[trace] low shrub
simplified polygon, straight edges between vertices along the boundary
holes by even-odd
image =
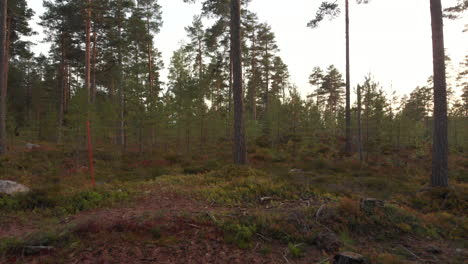
[[[256,233],[256,227],[253,225],[246,225],[235,223],[226,223],[222,225],[222,229],[224,233],[225,240],[229,243],[235,244],[242,249],[246,249],[251,247],[253,238]]]

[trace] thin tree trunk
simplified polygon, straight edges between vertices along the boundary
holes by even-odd
[[[69,103],[71,99],[71,86],[70,79],[72,78],[71,75],[70,65],[64,59],[64,78],[65,78],[63,86],[65,98],[64,96],[64,110],[63,108],[64,113],[67,112],[67,111],[69,107]],[[65,58],[65,53],[63,54],[64,58]]]
[[[198,84],[201,89],[203,77],[203,58],[202,43],[200,39],[198,41],[198,61],[197,59],[198,65],[198,71],[199,69]],[[205,113],[204,107],[202,107],[200,111],[201,112],[201,116],[200,137],[200,149],[202,149],[204,145],[205,141],[204,131],[205,127],[204,125]],[[204,99],[205,91],[204,89],[201,95],[202,99],[203,101]]]
[[[249,100],[250,102],[251,117],[254,122],[257,118],[256,107],[256,89],[255,80],[257,76],[257,71],[255,58],[256,56],[255,48],[256,46],[256,42],[255,31],[254,31],[252,39],[252,49],[251,54],[252,58],[251,61],[252,77],[253,81],[250,90],[249,94],[250,96]]]
[[[7,151],[6,144],[7,144],[6,125],[6,107],[7,99],[6,101],[7,91],[7,73],[6,75],[8,61],[6,60],[7,32],[7,0],[3,0],[5,1],[0,1],[0,155],[4,155]]]
[[[351,139],[351,122],[350,99],[350,51],[349,28],[349,0],[346,0],[346,56],[346,136],[345,153],[350,154],[352,150]]]
[[[245,130],[244,117],[244,98],[242,78],[242,66],[241,43],[241,33],[240,29],[241,23],[241,4],[240,0],[231,0],[231,44],[232,52],[231,52],[233,68],[233,81],[234,103],[234,163],[239,164],[246,164],[247,160],[246,155]]]
[[[365,110],[366,118],[366,157],[366,161],[368,164],[369,160],[369,154],[370,150],[369,143],[369,132],[370,134],[369,125],[369,116],[370,108],[369,110],[370,104],[370,100],[369,98],[370,94],[370,90],[369,86],[367,90],[366,103],[366,112]]]
[[[269,78],[270,76],[269,61],[266,61],[265,70],[265,83],[266,81],[265,88],[265,111],[264,115],[265,119],[265,134],[269,136],[270,132],[270,126],[269,113],[270,109],[269,94],[269,82],[270,82]],[[265,57],[268,59],[269,54],[268,49],[268,43],[266,43],[265,46]]]
[[[151,103],[153,103],[154,95],[154,84],[153,65],[152,46],[150,41],[148,41],[147,50],[148,48],[148,73],[149,71],[148,80],[150,96]]]
[[[87,0],[87,9],[86,14],[87,12],[86,23],[86,42],[85,63],[85,85],[88,95],[88,104],[92,103],[91,80],[91,47],[91,0]]]
[[[362,164],[363,160],[363,156],[362,139],[362,130],[361,115],[362,107],[361,88],[359,84],[357,87],[358,106],[357,113],[358,131],[358,141],[359,155],[360,161]]]
[[[93,42],[92,61],[92,72],[91,91],[91,102],[94,103],[95,101],[97,89],[96,77],[96,73],[97,53],[97,32],[96,25],[94,22],[93,27],[93,32],[94,30],[93,37]]]
[[[67,77],[66,62],[65,43],[64,34],[62,34],[61,39],[61,59],[59,72],[60,80],[60,96],[59,107],[58,120],[57,139],[57,143],[60,144],[62,143],[63,133],[63,128],[64,114],[66,106],[66,101],[67,93],[66,91],[67,87],[66,81]]]
[[[229,66],[230,68],[229,88],[228,101],[228,115],[226,115],[225,124],[225,128],[226,138],[231,138],[230,127],[230,120],[232,111],[233,91],[234,74],[233,72],[234,70],[232,50],[233,49],[232,45],[233,45],[231,41],[230,62]]]
[[[118,21],[119,19],[118,28],[118,34],[120,41],[118,47],[118,53],[119,75],[119,113],[118,136],[118,142],[120,145],[122,154],[125,153],[126,140],[125,133],[125,91],[123,77],[123,65],[122,46],[121,42],[122,36],[122,25],[123,15],[121,10],[117,16]]]
[[[430,3],[432,27],[433,56],[434,78],[434,124],[433,147],[432,168],[431,185],[434,187],[443,187],[448,186],[448,152],[447,119],[447,103],[446,80],[445,55],[444,44],[443,19],[441,0],[431,0]]]

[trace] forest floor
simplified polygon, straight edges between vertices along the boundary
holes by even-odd
[[[363,167],[354,157],[342,157],[321,145],[306,153],[294,155],[262,148],[257,148],[249,153],[250,167],[228,166],[229,150],[222,153],[205,151],[203,156],[186,157],[172,153],[157,156],[132,154],[122,158],[98,148],[96,156],[97,187],[91,188],[87,174],[85,154],[54,147],[25,151],[19,150],[0,160],[1,165],[0,178],[17,181],[31,187],[34,191],[25,195],[0,197],[0,263],[322,263],[333,263],[333,256],[340,251],[352,251],[363,255],[369,263],[466,263],[468,248],[465,240],[468,229],[467,206],[468,155],[460,153],[451,156],[451,188],[434,190],[425,189],[430,162],[425,156],[411,151],[398,157],[383,154]],[[372,197],[385,202],[364,207],[361,200]]]

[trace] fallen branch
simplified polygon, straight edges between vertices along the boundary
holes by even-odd
[[[215,217],[211,212],[207,212],[208,216],[211,218],[214,223],[218,224],[219,223],[217,219]]]
[[[270,242],[273,240],[266,237],[259,233],[256,233],[258,236],[267,241]]]
[[[328,261],[329,259],[330,261],[330,257],[328,258],[327,258],[323,260],[316,264],[322,264]]]
[[[400,247],[407,251],[409,253],[416,258],[420,260],[423,260],[421,258],[407,248],[401,245],[400,246]]]

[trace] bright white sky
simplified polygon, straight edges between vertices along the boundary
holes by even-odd
[[[409,94],[416,86],[425,84],[432,71],[431,26],[429,0],[373,0],[367,5],[358,5],[351,0],[351,22],[350,26],[351,50],[351,69],[352,87],[364,80],[364,76],[370,73],[383,85],[388,93],[395,91],[399,94]],[[337,20],[323,22],[318,29],[311,29],[306,27],[307,22],[313,17],[321,0],[252,0],[249,9],[257,13],[261,22],[265,21],[269,23],[276,35],[281,57],[288,64],[292,80],[305,96],[313,90],[308,83],[308,77],[315,65],[324,68],[334,63],[342,73],[345,69],[345,53],[344,20],[343,14]],[[191,24],[193,16],[200,12],[200,4],[186,4],[181,0],[160,0],[160,4],[163,8],[163,17],[164,25],[160,34],[155,37],[156,45],[162,52],[166,68],[169,64],[171,55],[185,37],[184,27]],[[448,54],[454,62],[448,68],[457,69],[459,64],[468,53],[468,33],[463,33],[464,25],[468,23],[466,14],[464,18],[454,21],[446,20],[445,25],[445,40]],[[43,39],[42,29],[36,23],[43,9],[41,0],[28,0],[29,5],[36,11],[36,22],[33,22],[34,27],[40,34],[34,37],[35,42]],[[45,42],[33,48],[36,53],[47,53],[49,48]],[[444,7],[452,6],[457,0],[442,0]],[[165,69],[163,76],[168,73]]]

